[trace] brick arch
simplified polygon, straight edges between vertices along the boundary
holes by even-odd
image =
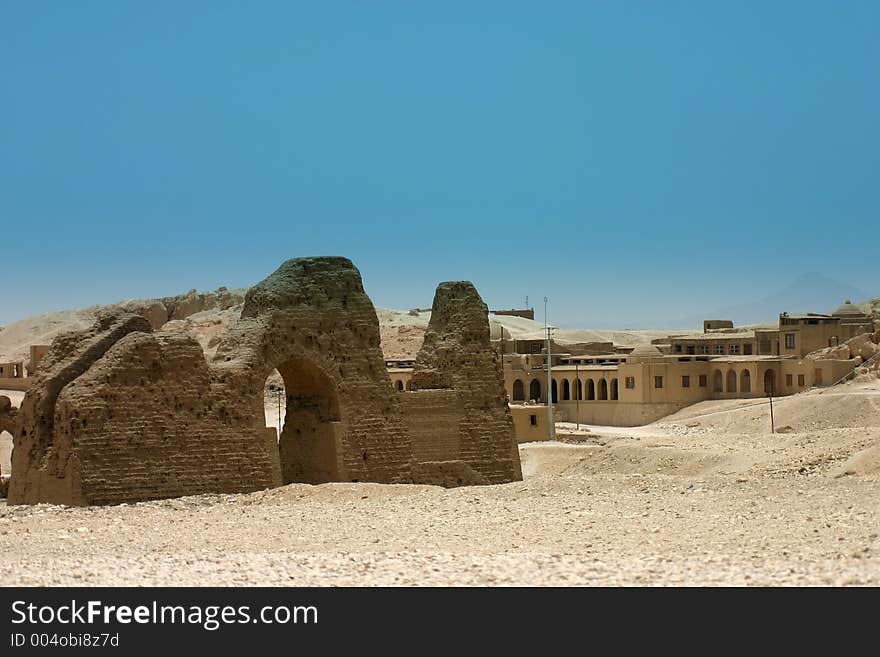
[[[210,367],[218,404],[225,404],[231,418],[258,428],[265,427],[263,385],[269,374],[276,368],[285,380],[288,414],[279,444],[283,482],[317,483],[332,481],[373,481],[391,483],[410,479],[410,440],[399,418],[398,406],[381,351],[378,320],[373,305],[364,290],[359,272],[347,258],[325,258],[292,259],[247,292],[239,321],[224,334]],[[381,425],[381,433],[371,429]]]

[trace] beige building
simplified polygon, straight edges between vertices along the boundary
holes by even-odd
[[[24,363],[19,361],[19,362],[0,363],[0,389],[23,391],[27,389],[30,382],[26,374]]]
[[[397,360],[386,360],[386,368],[391,379],[392,385],[397,391],[413,390],[412,379],[413,371],[415,363],[415,359],[399,359]]]
[[[713,399],[742,399],[789,395],[817,386],[828,386],[845,378],[855,368],[855,360],[813,360],[805,357],[820,348],[839,345],[854,336],[874,330],[873,320],[848,301],[832,314],[780,315],[776,327],[736,328],[730,320],[705,320],[703,335],[670,336],[656,344],[627,349],[608,343],[569,345],[552,344],[552,378],[548,391],[546,342],[540,339],[495,341],[501,351],[504,380],[518,442],[547,439],[546,406],[549,394],[555,406],[556,421],[577,421],[587,424],[629,426],[647,424],[697,402]],[[398,390],[410,390],[412,361],[387,361],[390,376]]]
[[[873,331],[873,319],[848,300],[831,315],[809,313],[800,315],[780,314],[777,326],[748,329],[736,329],[730,320],[705,320],[704,334],[695,336],[670,336],[670,353],[686,355],[735,356],[766,355],[803,357],[816,350],[828,347],[835,347],[860,334]]]
[[[40,361],[43,359],[50,349],[50,345],[31,345],[29,348],[29,374],[32,375],[35,373],[39,366]]]
[[[547,404],[510,404],[509,407],[513,420],[517,443],[542,441],[549,440]],[[555,424],[551,429],[555,438]],[[558,410],[554,409],[554,416],[558,416]]]

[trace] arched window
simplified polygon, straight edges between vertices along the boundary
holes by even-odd
[[[551,386],[552,403],[558,403],[558,394],[557,383],[556,379],[552,379]]]
[[[571,400],[570,387],[570,383],[568,379],[564,379],[562,385],[562,400]]]
[[[404,389],[404,385],[402,380],[397,380],[396,383],[396,387],[398,391],[403,391]]]
[[[596,400],[595,389],[595,384],[593,379],[589,379],[587,383],[587,393],[586,400]]]
[[[727,374],[727,393],[736,393],[737,389],[737,378],[736,374],[734,370],[730,370]]]
[[[523,381],[519,379],[516,379],[513,384],[513,401],[525,401],[525,394]]]
[[[575,386],[575,400],[583,400],[583,386],[581,380],[577,378]]]
[[[598,396],[599,400],[608,400],[608,387],[607,382],[604,378],[599,380],[599,387]]]
[[[615,378],[611,380],[611,400],[618,400],[618,380],[619,379]]]
[[[741,376],[741,392],[746,393],[751,392],[751,387],[750,374],[749,370],[743,370]]]
[[[721,370],[716,370],[713,379],[713,390],[718,393],[723,392],[723,376]]]
[[[537,379],[533,379],[530,384],[529,395],[529,400],[540,401],[542,397],[541,390],[541,382]]]
[[[775,375],[772,369],[767,369],[764,374],[764,392],[767,394],[775,394]]]

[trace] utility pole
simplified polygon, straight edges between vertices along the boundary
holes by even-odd
[[[282,398],[286,396],[285,389],[282,385],[282,387],[272,386],[271,392],[275,397],[277,408],[277,432],[280,440],[282,429],[282,414],[281,410],[282,402]]]
[[[582,388],[581,383],[579,377],[579,362],[576,358],[575,362],[576,370],[576,380],[574,388],[574,392],[576,404],[576,430],[579,431],[579,403],[582,392]]]
[[[775,423],[773,407],[773,390],[774,386],[775,376],[770,380],[769,393],[770,419],[771,419],[771,433],[775,434]]]
[[[281,418],[281,397],[283,393],[283,388],[277,391],[277,401],[278,425],[277,423],[278,428],[279,438],[282,429]]]
[[[552,392],[552,376],[551,353],[551,328],[548,322],[548,306],[549,298],[545,296],[544,299],[545,312],[546,350],[547,382],[547,398],[548,420],[548,440],[552,440],[554,436],[553,405]]]

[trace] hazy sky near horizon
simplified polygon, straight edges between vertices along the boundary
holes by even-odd
[[[375,305],[404,308],[429,305],[437,281],[470,278],[491,306],[521,306],[527,294],[542,316],[542,296],[551,296],[551,322],[564,326],[651,326],[779,289],[804,272],[819,272],[880,296],[876,235],[880,158],[880,2],[321,2],[81,2],[0,2],[0,241],[4,248],[0,324],[47,310],[256,283],[289,257],[326,254],[349,256],[358,266]]]

